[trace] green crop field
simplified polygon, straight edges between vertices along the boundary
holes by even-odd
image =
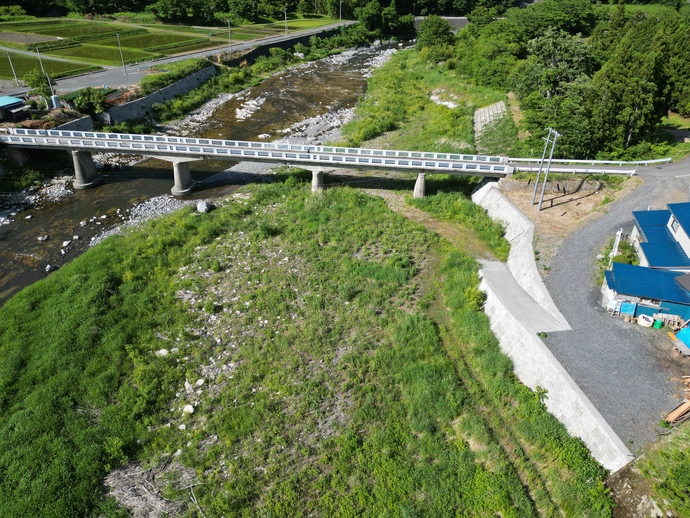
[[[51,77],[61,77],[95,68],[81,63],[70,63],[43,58],[43,64],[46,71]],[[39,60],[35,57],[14,53],[10,53],[12,64],[18,77],[21,79],[29,72],[35,69],[40,69],[40,65]],[[6,53],[0,53],[0,79],[13,79],[13,76],[9,61]]]
[[[140,49],[189,41],[198,39],[198,36],[168,32],[155,32],[153,33],[132,35],[130,36],[121,36],[120,41],[123,48]],[[116,37],[98,40],[98,45],[116,47],[119,45]]]
[[[66,58],[75,58],[86,62],[98,64],[120,64],[121,60],[120,51],[117,46],[113,47],[97,45],[84,44],[74,47],[46,51],[45,53]],[[125,62],[150,60],[161,56],[161,55],[128,48],[123,48],[122,50]]]
[[[31,31],[37,34],[56,36],[63,38],[67,38],[112,32],[128,30],[132,28],[125,26],[107,23],[97,22],[79,22],[77,23],[67,23],[56,26],[51,25],[44,28],[35,29]]]

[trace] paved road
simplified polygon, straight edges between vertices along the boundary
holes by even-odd
[[[67,92],[91,86],[98,87],[106,85],[112,87],[122,87],[137,84],[144,75],[144,71],[155,65],[159,65],[196,57],[205,57],[229,51],[228,44],[223,46],[205,50],[163,58],[135,65],[126,66],[126,74],[122,67],[104,67],[104,70],[84,75],[57,80],[56,91],[61,92]],[[259,45],[269,45],[302,36],[311,36],[341,26],[348,26],[359,22],[353,21],[345,21],[340,24],[333,24],[303,31],[271,36],[242,42],[233,42],[233,51],[239,51],[248,50]],[[15,83],[10,80],[3,80],[7,95],[16,96],[24,95],[29,89],[24,87],[9,86]],[[0,52],[7,51],[35,55],[35,53],[0,47]]]
[[[688,188],[690,184],[690,160],[664,166],[639,169],[644,184],[625,198],[611,205],[607,214],[587,225],[565,241],[553,261],[546,284],[556,304],[572,327],[572,331],[549,333],[545,343],[631,451],[635,453],[656,439],[656,427],[663,416],[681,402],[672,396],[683,392],[678,382],[670,381],[671,377],[690,374],[690,362],[673,352],[667,332],[643,328],[608,316],[600,304],[601,295],[596,281],[597,275],[596,256],[621,226],[629,232],[632,227],[632,210],[664,208],[667,203],[688,201]]]

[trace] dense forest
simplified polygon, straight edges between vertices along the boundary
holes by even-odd
[[[508,9],[500,18],[493,9],[477,8],[469,16],[471,23],[454,38],[446,22],[438,17],[427,18],[417,47],[425,47],[427,59],[456,71],[460,77],[469,77],[477,84],[515,93],[525,117],[524,127],[537,141],[550,126],[562,134],[556,154],[564,157],[603,158],[636,158],[665,152],[663,137],[656,134],[657,125],[669,110],[690,116],[690,19],[687,6],[678,11],[661,5],[647,6],[594,6],[587,0],[546,0],[523,9]]]

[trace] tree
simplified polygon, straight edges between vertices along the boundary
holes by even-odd
[[[656,126],[669,109],[669,103],[665,94],[667,82],[663,69],[664,64],[667,60],[665,38],[657,20],[647,20],[632,27],[620,41],[611,58],[595,75],[592,82],[595,92],[592,101],[592,109],[593,125],[596,139],[608,143],[609,149],[625,150],[653,132]]]
[[[73,100],[74,105],[76,110],[92,117],[104,111],[106,106],[106,95],[104,89],[96,89],[88,86],[87,88],[81,89],[78,94]]]
[[[420,26],[416,46],[418,50],[426,47],[443,46],[448,44],[452,44],[455,38],[452,32],[451,27],[448,22],[439,16],[435,15],[430,15],[423,20]]]
[[[363,7],[356,10],[357,19],[370,31],[380,31],[382,28],[382,10],[381,6],[377,0],[372,0]]]
[[[23,80],[31,89],[29,92],[30,95],[39,95],[47,98],[52,95],[51,86],[55,84],[45,73],[38,69],[33,69],[24,76]]]
[[[543,36],[531,40],[527,46],[528,51],[535,59],[529,73],[539,76],[540,93],[548,98],[557,93],[562,93],[561,85],[572,82],[578,76],[591,74],[593,66],[593,60],[589,49],[578,35],[573,37],[561,29],[549,28]]]

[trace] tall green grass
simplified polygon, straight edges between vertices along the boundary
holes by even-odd
[[[394,130],[399,130],[385,137],[386,144],[394,148],[444,152],[470,152],[474,150],[473,114],[476,107],[489,104],[505,98],[505,94],[488,88],[468,85],[460,81],[455,73],[429,64],[415,51],[399,51],[384,66],[374,71],[368,85],[367,92],[356,108],[357,118],[343,127],[343,133],[348,145],[357,147],[364,143]],[[442,102],[455,103],[456,107],[452,108],[434,101],[432,97]]]
[[[0,516],[75,516],[116,512],[111,503],[103,503],[101,480],[110,469],[134,461],[156,467],[171,453],[195,475],[195,499],[206,516],[382,516],[467,516],[606,515],[611,506],[601,484],[603,471],[544,409],[537,397],[514,379],[509,360],[500,354],[482,311],[474,260],[450,253],[440,276],[459,342],[454,341],[417,306],[421,267],[439,253],[438,239],[420,226],[388,210],[384,202],[348,188],[335,188],[313,198],[308,187],[291,178],[284,184],[251,186],[207,215],[184,210],[123,236],[113,237],[8,301],[0,310]],[[522,454],[506,443],[486,413],[506,416]],[[164,498],[187,503],[194,514],[187,489],[170,480]],[[183,381],[206,377],[200,394],[186,394]],[[195,412],[184,418],[180,407],[194,400]],[[534,475],[531,455],[548,467]],[[155,351],[180,349],[161,358]],[[477,399],[477,385],[488,393]]]
[[[480,240],[487,244],[495,256],[502,261],[506,261],[510,250],[510,243],[504,238],[505,228],[501,223],[491,219],[483,208],[475,204],[462,193],[440,192],[433,195],[417,199],[409,199],[409,203],[429,213],[438,219],[454,222],[471,229],[475,231]]]

